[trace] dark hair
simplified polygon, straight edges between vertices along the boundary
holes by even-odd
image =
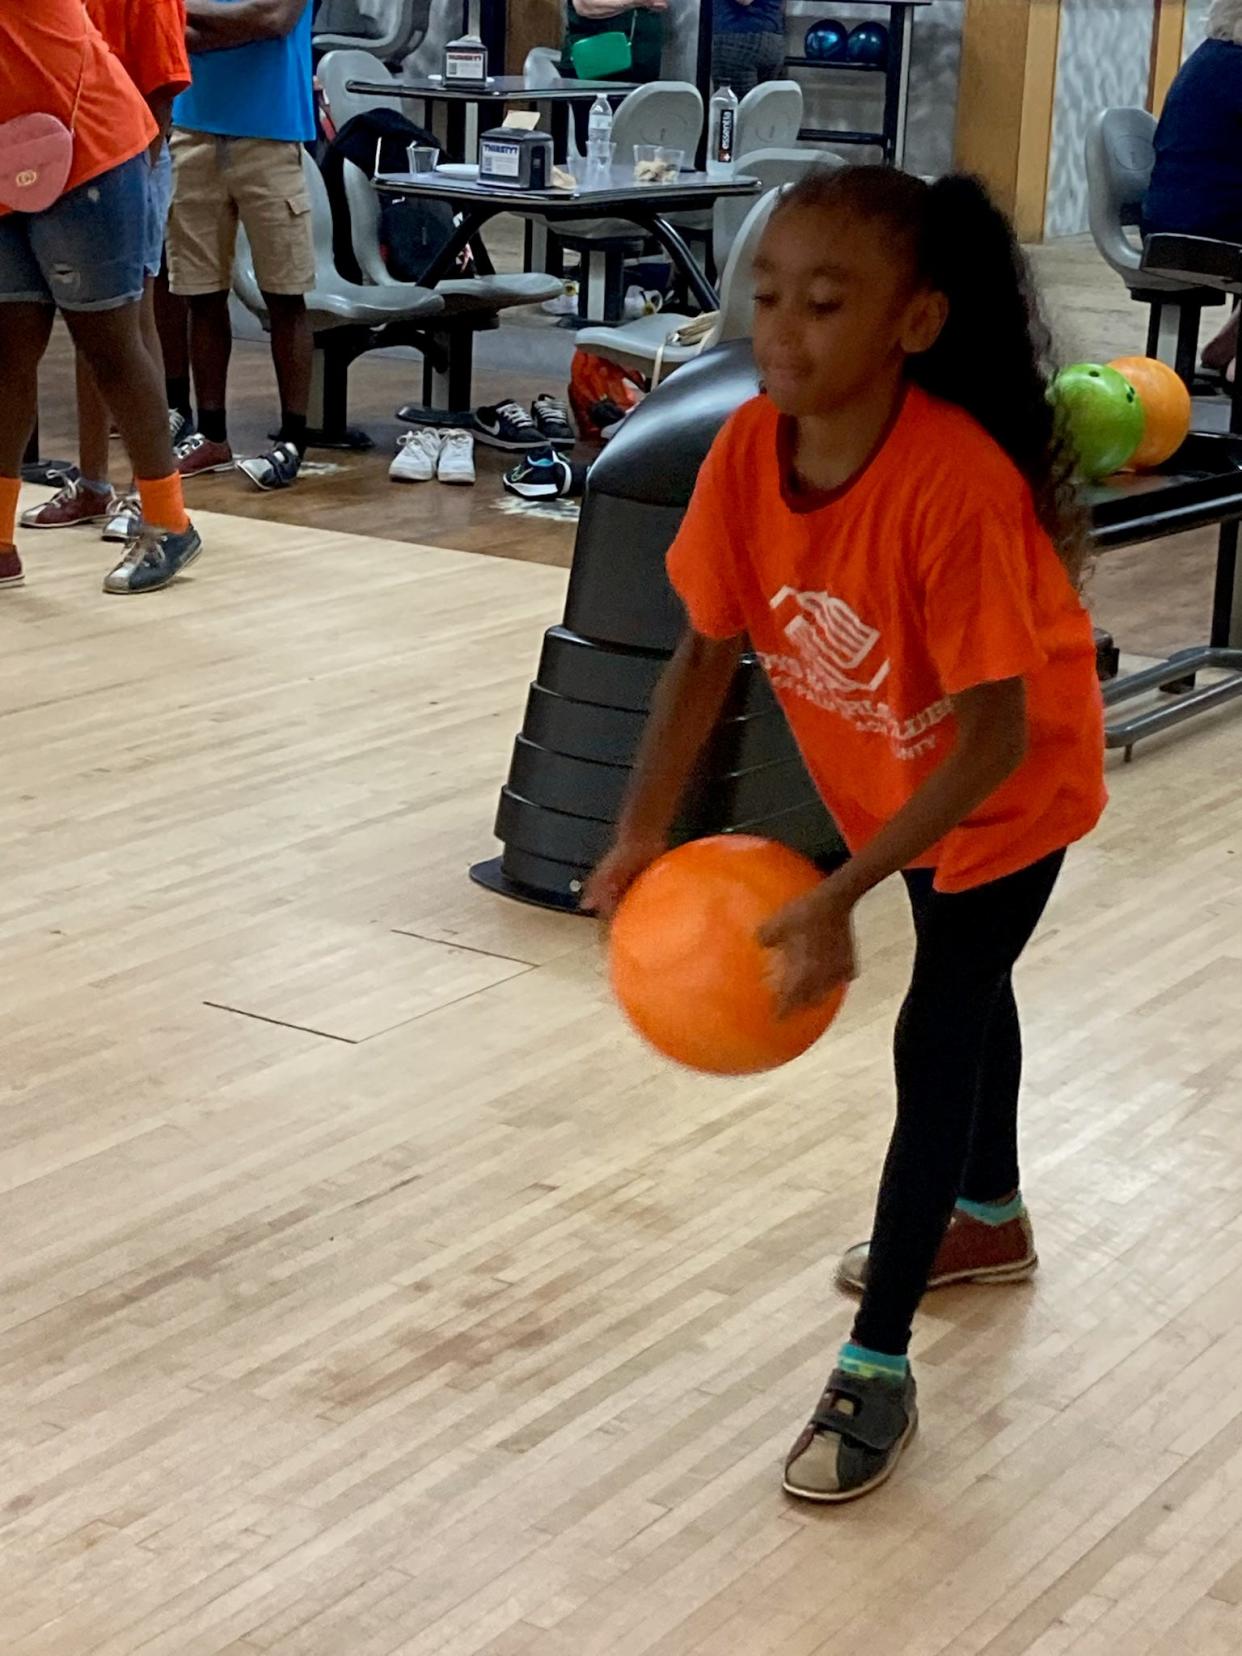
[[[907,376],[932,394],[966,409],[1010,457],[1031,488],[1038,520],[1050,536],[1075,583],[1080,577],[1085,547],[1084,518],[1072,485],[1073,457],[1059,433],[1047,392],[1051,374],[1050,341],[1026,261],[1011,225],[978,178],[963,174],[946,175],[932,184],[893,168],[874,165],[815,169],[782,195],[775,211],[829,208],[880,221],[906,247],[914,277],[947,297],[949,317],[933,347],[907,360]]]

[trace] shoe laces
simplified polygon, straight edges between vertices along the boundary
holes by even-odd
[[[567,422],[568,418],[568,411],[567,404],[562,400],[550,394],[542,394],[535,399],[535,406],[548,415],[556,417]]]
[[[209,439],[200,432],[195,432],[176,445],[174,453],[178,459],[183,458],[197,451],[208,444]]]
[[[134,568],[143,565],[157,567],[165,563],[164,531],[141,523],[131,540],[127,542],[118,567]]]
[[[535,423],[529,412],[519,403],[511,400],[498,405],[496,412],[502,418],[507,419],[522,429],[534,428]]]

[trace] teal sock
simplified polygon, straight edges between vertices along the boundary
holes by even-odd
[[[971,1218],[990,1226],[999,1226],[1010,1222],[1023,1216],[1026,1210],[1020,1191],[1004,1203],[977,1203],[964,1198],[959,1198],[956,1204],[956,1210]]]
[[[909,1372],[908,1358],[879,1352],[850,1342],[842,1346],[838,1360],[838,1367],[844,1372],[861,1379],[880,1379],[895,1385],[903,1385]]]
[[[93,493],[100,494],[109,494],[112,486],[108,480],[93,479],[82,476],[78,479],[83,488]]]

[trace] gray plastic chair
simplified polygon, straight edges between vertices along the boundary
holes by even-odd
[[[735,154],[739,156],[767,149],[789,149],[797,144],[803,121],[804,100],[801,86],[794,80],[774,80],[755,86],[740,102],[736,119]]]
[[[538,89],[559,85],[561,80],[560,64],[562,55],[557,48],[538,46],[527,52],[523,67],[523,77],[526,85],[532,89]]]
[[[685,151],[685,165],[692,168],[703,125],[703,98],[691,82],[652,82],[627,95],[615,110],[612,133],[617,167],[628,172],[633,166],[635,145],[656,144]],[[646,238],[630,220],[585,218],[560,221],[555,234],[569,247],[581,253],[583,260],[582,303],[586,312],[612,320],[620,311],[608,312],[621,301],[623,263],[641,252]],[[675,222],[685,223],[681,215]]]
[[[663,375],[720,342],[750,336],[752,320],[754,289],[752,267],[758,244],[781,191],[792,180],[786,179],[771,187],[757,200],[743,197],[746,212],[743,224],[732,240],[721,278],[721,307],[699,339],[686,344],[675,337],[680,330],[701,325],[706,319],[661,312],[613,328],[589,327],[576,333],[575,346],[650,376],[658,367]],[[758,169],[748,165],[738,170],[757,174]],[[813,157],[809,165],[815,165],[815,152],[803,152]]]
[[[739,153],[736,174],[758,178],[761,193],[798,182],[804,175],[819,168],[834,169],[846,164],[836,152],[809,148],[763,147],[753,151]],[[713,217],[713,258],[718,269],[724,269],[734,242],[749,215],[754,197],[725,197],[716,202]]]
[[[563,285],[560,279],[540,272],[519,272],[440,280],[434,290],[444,301],[449,315],[468,310],[497,310],[538,303],[561,294]],[[379,288],[401,285],[385,267],[380,245],[380,205],[375,191],[365,173],[353,163],[345,160],[343,167],[346,200],[349,208],[351,246],[366,281]]]
[[[385,63],[398,63],[418,45],[427,31],[432,0],[323,0],[317,16],[313,44],[317,51],[325,53],[340,49],[360,49]]]
[[[1141,208],[1154,165],[1155,118],[1142,108],[1119,107],[1103,110],[1089,126],[1085,143],[1089,224],[1098,252],[1123,280],[1133,300],[1150,306],[1146,353],[1154,358],[1160,354],[1167,311],[1176,315],[1175,367],[1188,384],[1193,376],[1202,308],[1224,302],[1222,294],[1142,270],[1142,239],[1131,233],[1139,227]]]
[[[500,310],[537,303],[558,296],[563,290],[561,279],[541,272],[520,272],[442,279],[432,290],[443,303],[445,323],[436,331],[443,343],[443,370],[425,374],[424,400],[455,410],[471,405],[473,333],[496,326]],[[367,285],[361,291],[376,294],[402,285],[391,275],[384,262],[380,242],[380,202],[368,176],[352,162],[345,161],[343,173],[352,251]]]
[[[334,264],[332,213],[323,177],[309,154],[304,152],[303,169],[310,195],[316,281],[305,299],[315,337],[316,358],[310,420],[316,445],[357,448],[370,447],[370,439],[347,425],[348,368],[355,358],[369,350],[395,344],[411,344],[426,352],[430,324],[445,314],[445,300],[436,292],[411,283],[393,283],[383,288],[355,284],[340,276]],[[239,230],[232,288],[244,306],[268,327],[267,308],[255,275],[252,251],[244,232]]]
[[[324,56],[318,65],[317,74],[332,122],[338,131],[353,117],[380,107],[406,114],[409,101],[399,97],[352,93],[346,90],[347,83],[354,80],[397,85],[397,77],[381,62],[365,50],[333,50]]]

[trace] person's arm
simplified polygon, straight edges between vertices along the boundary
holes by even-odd
[[[173,106],[177,92],[168,86],[147,95],[146,101],[159,130],[151,146],[151,156],[153,163],[158,157],[161,148],[168,136],[171,127]]]
[[[598,21],[614,19],[637,9],[666,10],[668,0],[571,0],[574,13],[588,21]]]
[[[688,629],[657,686],[619,822],[615,845],[587,882],[581,906],[609,919],[628,887],[646,867],[667,849],[670,832],[697,760],[716,723],[742,652],[742,638],[714,640]]]
[[[199,52],[219,49],[287,36],[298,23],[309,0],[187,0],[187,43],[191,51]]]
[[[851,919],[854,907],[867,892],[920,857],[987,800],[1018,769],[1026,754],[1027,730],[1024,679],[1016,678],[977,686],[951,697],[957,727],[954,748],[907,802],[857,855],[813,892],[782,910],[760,933],[760,942],[779,953],[773,969],[779,1012],[784,1015],[822,1000],[833,988],[856,974]]]

